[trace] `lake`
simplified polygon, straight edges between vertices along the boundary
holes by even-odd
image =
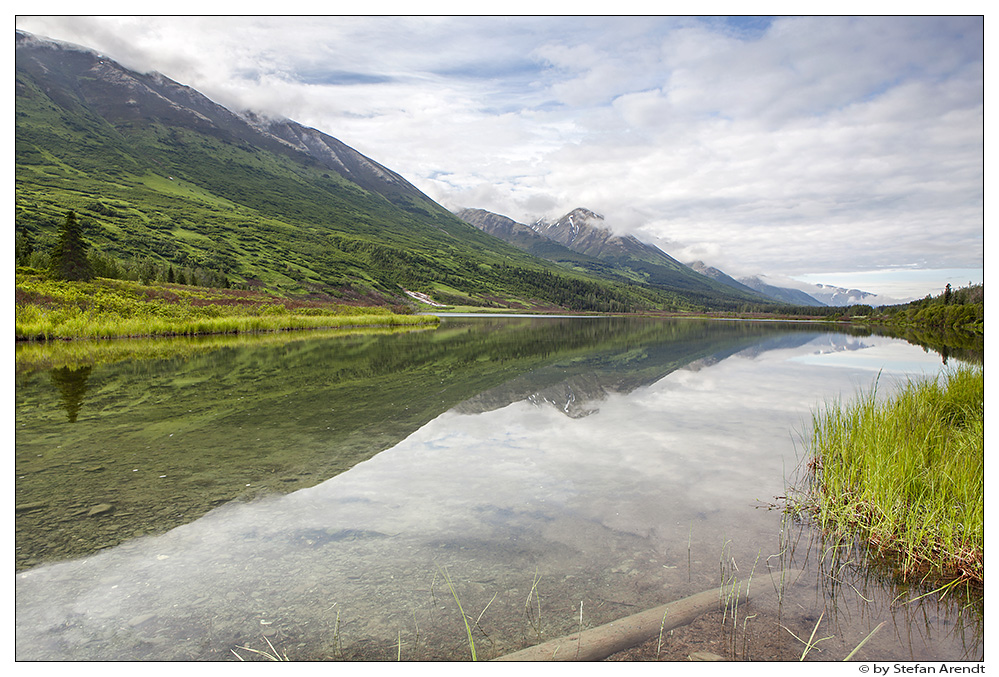
[[[661,638],[656,650],[675,661],[701,650],[733,659],[798,660],[841,660],[886,620],[857,655],[858,660],[977,660],[983,657],[981,600],[940,598],[867,565],[861,548],[826,541],[782,509],[788,486],[800,480],[813,412],[873,388],[884,396],[910,377],[937,375],[946,361],[929,349],[865,331],[805,323],[616,318],[446,317],[435,331],[301,334],[18,347],[15,428],[15,658],[26,660],[259,660],[273,654],[296,660],[468,660],[471,647],[458,603],[467,614],[478,659],[492,658],[709,589],[761,581],[768,568],[801,571],[779,596],[722,608]]]

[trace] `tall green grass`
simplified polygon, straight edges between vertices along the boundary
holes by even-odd
[[[15,330],[17,339],[86,339],[103,338],[252,333],[299,329],[389,326],[427,324],[427,318],[419,316],[380,315],[340,315],[316,316],[291,314],[271,315],[234,314],[217,317],[166,317],[148,316],[126,317],[108,313],[98,313],[80,310],[73,312],[51,313],[36,313],[29,317],[16,316]]]
[[[363,308],[337,304],[301,307],[282,299],[259,293],[233,292],[226,290],[200,290],[180,285],[141,285],[135,282],[99,279],[89,283],[52,280],[38,276],[17,274],[15,291],[15,339],[20,340],[81,339],[248,333],[301,329],[418,325],[438,322],[434,317],[394,314],[383,308]]]
[[[828,406],[824,412],[813,415],[810,468],[814,474],[810,506],[823,530],[861,536],[876,554],[886,557],[904,579],[925,575],[983,581],[984,569],[984,368],[959,366],[934,379],[910,380],[893,398],[877,398],[877,385],[850,406]]]

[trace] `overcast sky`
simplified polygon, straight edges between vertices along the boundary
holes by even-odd
[[[525,222],[584,206],[605,216],[608,227],[650,240],[681,261],[699,259],[737,276],[760,273],[863,288],[903,298],[938,293],[945,283],[981,282],[984,253],[984,124],[983,25],[982,17],[890,17],[867,18],[475,17],[18,17],[18,29],[94,48],[138,71],[156,70],[235,110],[248,109],[289,118],[324,131],[399,173],[447,208],[480,207]]]

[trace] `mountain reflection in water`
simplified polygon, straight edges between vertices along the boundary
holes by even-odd
[[[921,372],[936,373],[940,358],[893,339],[779,327],[749,328],[715,323],[673,342],[658,329],[619,324],[613,341],[597,324],[579,329],[587,338],[568,350],[534,350],[530,369],[513,369],[438,414],[383,451],[314,486],[223,506],[161,535],[132,539],[88,557],[35,567],[16,575],[16,658],[23,660],[158,659],[230,660],[245,646],[267,649],[269,643],[292,658],[404,658],[424,660],[468,657],[464,629],[442,575],[452,578],[467,614],[480,617],[479,658],[492,656],[576,630],[581,612],[588,627],[718,585],[720,563],[745,573],[781,559],[781,513],[758,509],[782,493],[803,452],[801,440],[813,407],[871,386],[867,361],[895,364],[899,355]],[[880,660],[968,658],[968,640],[953,635],[953,619],[942,613],[930,636],[870,645]],[[822,645],[826,656],[844,657],[890,610],[865,615],[854,610],[857,597],[838,601],[837,633]],[[810,588],[789,594],[780,622],[806,638],[826,602]],[[503,323],[493,323],[490,359],[525,365],[524,341],[511,341],[509,354],[496,349]],[[865,366],[827,365],[822,356],[863,354]],[[525,611],[525,601],[543,600],[537,623]],[[477,336],[482,326],[454,321],[452,328]],[[888,369],[881,383],[908,375]],[[543,321],[530,330],[551,334]]]

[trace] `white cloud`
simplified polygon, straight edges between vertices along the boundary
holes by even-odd
[[[790,275],[885,268],[898,262],[933,268],[975,268],[983,259],[983,20],[979,17],[887,17],[783,17],[768,21],[632,17],[206,17],[18,18],[18,28],[96,48],[134,68],[157,70],[232,108],[252,107],[317,127],[399,172],[447,207],[478,206],[524,221],[585,206],[605,215],[612,228],[638,233],[683,252],[702,252],[711,264]]]

